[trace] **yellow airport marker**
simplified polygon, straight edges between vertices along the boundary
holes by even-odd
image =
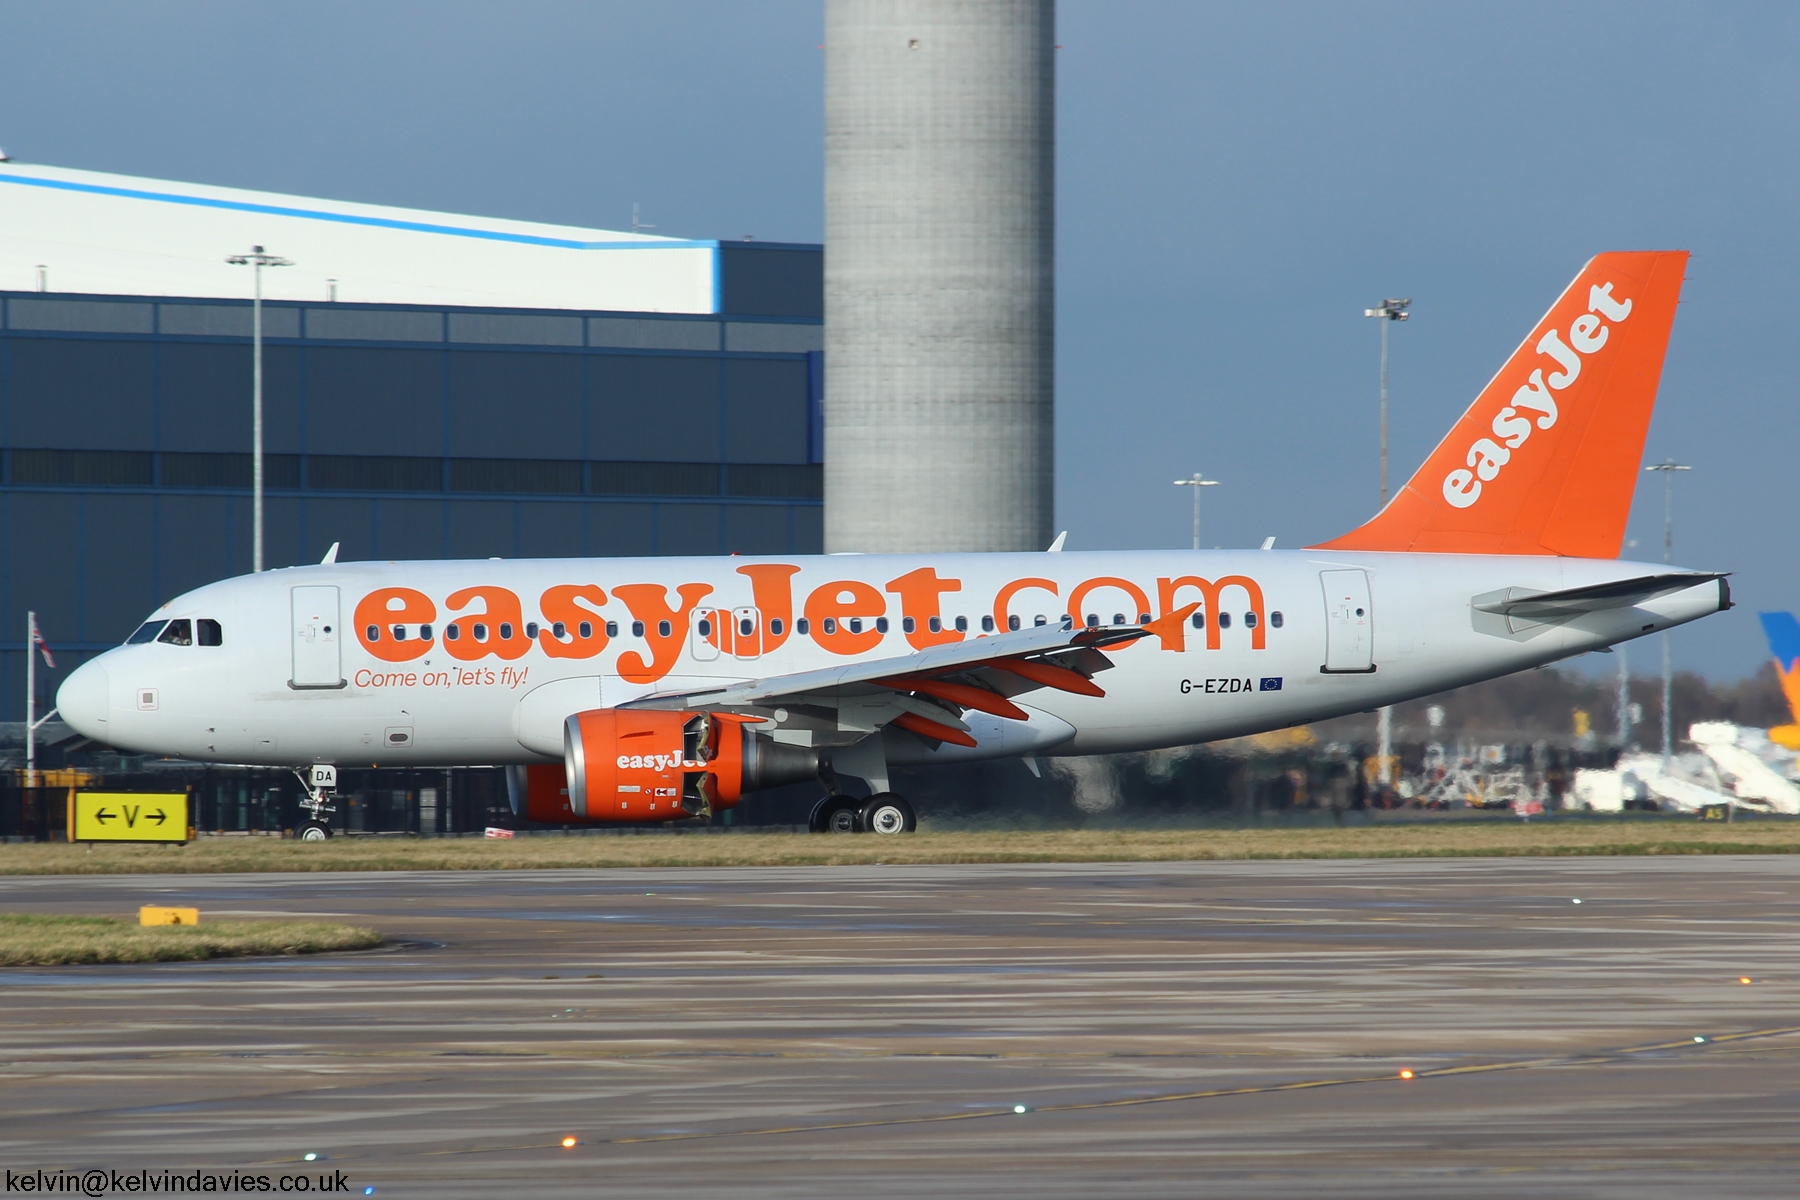
[[[157,794],[81,792],[73,796],[71,841],[165,842],[183,843],[189,840],[189,799],[186,793]]]
[[[198,925],[199,917],[197,907],[140,906],[140,926],[185,925]]]

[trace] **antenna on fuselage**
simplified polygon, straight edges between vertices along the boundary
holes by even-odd
[[[320,565],[330,565],[335,564],[341,543],[334,541],[321,560]]]

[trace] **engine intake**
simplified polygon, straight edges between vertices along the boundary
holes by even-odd
[[[574,821],[653,821],[709,817],[715,811],[735,807],[743,793],[815,777],[819,763],[815,750],[776,742],[753,729],[763,719],[728,713],[615,709],[597,709],[571,715],[565,720],[564,737],[568,807]]]

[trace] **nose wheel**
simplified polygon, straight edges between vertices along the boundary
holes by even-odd
[[[337,812],[335,801],[337,779],[335,765],[315,764],[305,771],[294,770],[307,792],[298,806],[309,815],[295,830],[295,838],[305,841],[324,841],[332,836],[328,818]]]

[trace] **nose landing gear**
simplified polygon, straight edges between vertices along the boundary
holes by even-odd
[[[327,819],[337,811],[335,803],[337,777],[335,765],[315,764],[305,773],[294,770],[306,789],[306,795],[300,802],[300,807],[308,813],[308,818],[295,829],[295,838],[305,841],[326,841],[333,835]]]

